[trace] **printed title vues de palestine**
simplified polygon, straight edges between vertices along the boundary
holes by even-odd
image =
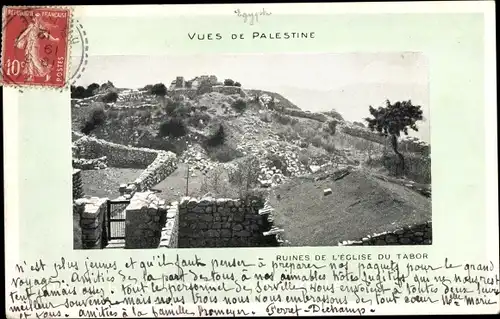
[[[278,39],[276,40],[285,39],[315,39],[315,32],[272,32],[268,33],[262,32],[251,32],[251,39],[272,39],[270,40]],[[249,34],[241,33],[234,33],[224,36],[220,33],[188,33],[188,37],[192,40],[221,40],[227,38],[234,40],[241,39],[239,40],[248,38]]]

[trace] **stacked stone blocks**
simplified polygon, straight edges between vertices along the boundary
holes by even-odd
[[[89,249],[101,249],[103,245],[103,240],[102,236],[103,234],[107,205],[108,198],[90,197],[92,198],[81,198],[74,201],[73,208],[74,240],[74,246],[78,246],[78,248]],[[81,248],[80,245],[80,240],[81,242]]]
[[[79,169],[73,169],[72,178],[72,193],[73,199],[83,198],[84,194],[83,189],[83,184],[81,176],[81,170]]]
[[[263,246],[268,240],[263,234],[263,232],[269,230],[265,217],[258,214],[259,209],[262,208],[262,202],[255,200],[249,201],[245,201],[237,199],[216,199],[209,197],[200,199],[183,197],[179,205],[179,248],[208,247],[248,247]]]
[[[149,191],[147,192],[139,192],[135,193],[125,211],[126,224],[125,227],[125,248],[131,249],[157,248],[159,246],[162,232],[167,218],[167,207],[164,201],[159,199],[154,192]]]
[[[432,244],[432,222],[429,221],[424,223],[415,225],[409,225],[393,231],[370,235],[359,240],[351,241],[344,241],[338,245],[341,246],[358,246],[381,245],[427,245]]]

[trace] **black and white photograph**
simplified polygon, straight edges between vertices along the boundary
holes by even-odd
[[[428,60],[420,52],[398,52],[376,53],[319,53],[135,56],[90,56],[86,71],[71,86],[71,108],[73,187],[73,249],[133,249],[178,248],[432,245],[429,73]]]

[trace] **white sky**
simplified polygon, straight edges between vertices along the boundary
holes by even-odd
[[[93,82],[101,83],[110,80],[118,87],[137,88],[147,84],[160,82],[169,83],[178,75],[182,75],[187,79],[203,74],[214,74],[220,79],[231,78],[241,82],[246,88],[263,88],[281,86],[288,86],[312,89],[320,89],[327,90],[360,82],[379,83],[403,83],[427,85],[427,62],[423,55],[416,53],[346,53],[344,54],[279,54],[225,55],[139,56],[96,56],[90,57],[86,70],[77,84],[87,85]]]
[[[158,56],[90,56],[84,73],[76,84],[86,86],[94,82],[101,84],[109,80],[118,88],[137,88],[161,82],[167,85],[178,76],[184,76],[187,80],[202,74],[215,75],[221,80],[230,78],[241,83],[244,88],[253,88],[278,92],[282,94],[304,110],[323,111],[335,108],[349,120],[361,120],[366,115],[368,105],[378,106],[387,98],[391,100],[410,99],[423,107],[425,119],[429,113],[428,71],[428,61],[422,53],[404,52],[393,53],[348,53],[334,54],[330,53],[284,54],[237,54]],[[425,123],[417,136],[425,140],[429,138],[429,123]]]

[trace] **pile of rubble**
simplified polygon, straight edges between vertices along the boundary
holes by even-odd
[[[107,158],[108,157],[104,156],[102,157],[93,159],[73,158],[72,161],[72,165],[74,169],[89,170],[93,170],[106,169],[108,166],[107,162]]]
[[[179,161],[189,165],[189,170],[195,170],[199,171],[203,174],[208,174],[212,170],[221,166],[226,169],[233,165],[226,163],[218,163],[211,160],[208,156],[205,150],[198,144],[190,144],[181,156]]]

